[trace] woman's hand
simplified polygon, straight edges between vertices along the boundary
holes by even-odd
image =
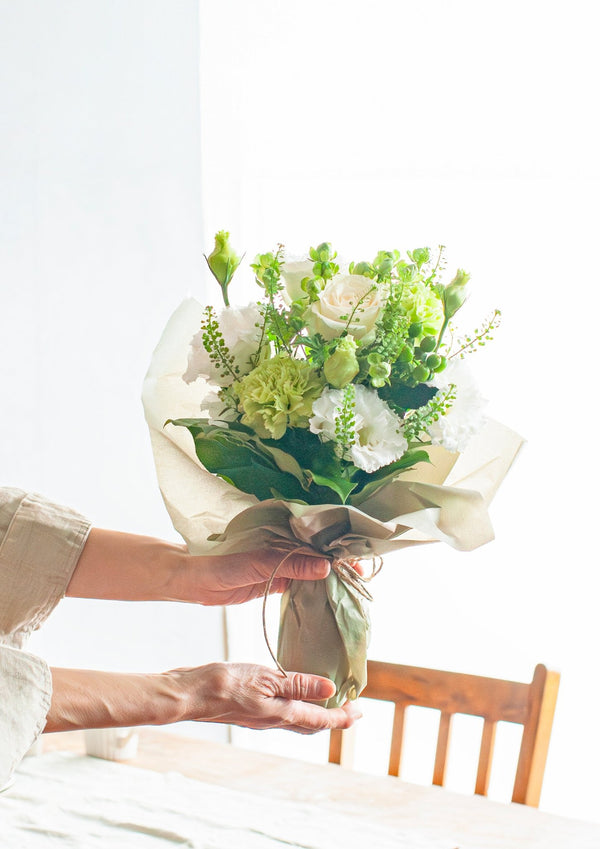
[[[269,589],[269,593],[280,593],[285,591],[291,579],[306,580],[319,580],[328,576],[330,569],[330,562],[322,557],[296,553],[290,554],[272,549],[267,549],[241,554],[206,556],[184,558],[178,571],[173,576],[171,588],[177,600],[195,602],[207,605],[223,605],[238,604],[264,595],[273,572],[280,565]]]
[[[286,678],[281,673],[263,666],[233,663],[214,663],[202,667],[173,670],[167,674],[184,695],[185,712],[184,719],[227,723],[255,729],[281,728],[305,734],[333,728],[342,729],[350,727],[361,715],[360,711],[349,702],[341,708],[326,709],[314,703],[333,697],[336,687],[328,678],[302,673],[288,673]]]

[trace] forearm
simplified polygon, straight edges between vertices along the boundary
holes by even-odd
[[[71,597],[122,600],[183,600],[174,596],[173,587],[179,583],[177,576],[189,558],[184,546],[174,544],[150,537],[92,528],[66,592]]]
[[[336,689],[332,682],[319,676],[290,672],[285,677],[276,671],[256,665],[217,662],[200,667],[175,669],[159,675],[130,674],[68,669],[52,669],[53,691],[45,732],[63,731],[92,728],[166,724],[184,720],[220,722],[258,729],[281,728],[306,733],[327,729],[349,727],[360,714],[355,707],[347,703],[343,708],[325,709],[314,703],[331,697]]]
[[[90,728],[123,727],[139,725],[158,725],[172,723],[185,718],[188,698],[175,679],[169,674],[134,674],[75,669],[52,668],[53,692],[44,732],[64,731]]]

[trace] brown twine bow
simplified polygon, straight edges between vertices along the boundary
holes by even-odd
[[[370,575],[366,576],[361,575],[353,565],[353,561],[342,558],[334,558],[331,562],[331,568],[343,582],[347,583],[364,598],[369,601],[373,601],[373,597],[365,585],[371,581],[381,570],[383,565],[383,558],[378,555],[372,558],[373,567]],[[273,651],[269,640],[266,623],[266,605],[275,578],[279,570],[290,557],[299,553],[309,554],[313,556],[317,553],[312,550],[308,550],[304,545],[288,550],[272,572],[267,582],[263,596],[262,617],[263,633],[268,650],[279,671],[287,678],[287,673],[282,667]],[[285,551],[287,547],[282,544],[278,544],[274,548]]]

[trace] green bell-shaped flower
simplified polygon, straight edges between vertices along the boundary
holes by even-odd
[[[451,282],[442,289],[442,299],[444,307],[444,315],[446,320],[451,319],[462,306],[466,299],[467,295],[466,286],[470,279],[470,274],[460,268]]]
[[[229,302],[227,290],[230,282],[241,261],[229,243],[229,232],[225,231],[218,231],[215,236],[215,246],[212,252],[206,259],[210,270],[220,286],[222,291],[225,306],[229,306]]]
[[[334,352],[325,362],[323,370],[324,375],[329,385],[337,389],[341,389],[351,382],[359,370],[359,366],[356,355],[357,345],[352,335],[347,335],[341,339]]]

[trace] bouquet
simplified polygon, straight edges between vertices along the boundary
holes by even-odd
[[[466,300],[469,275],[461,269],[444,284],[444,250],[380,251],[371,261],[358,261],[342,267],[329,242],[311,248],[306,258],[289,258],[282,247],[258,256],[250,266],[260,297],[243,307],[230,306],[229,287],[243,260],[232,250],[227,232],[219,232],[207,262],[223,293],[223,309],[187,300],[172,318],[158,347],[146,381],[144,399],[162,492],[174,523],[193,550],[248,551],[269,545],[280,549],[283,559],[296,550],[329,556],[333,568],[325,581],[293,581],[283,596],[276,663],[283,669],[320,674],[335,680],[337,690],[328,707],[357,697],[365,685],[369,629],[367,576],[355,567],[358,560],[370,560],[376,572],[386,552],[439,539],[460,550],[470,550],[494,538],[486,507],[522,443],[515,434],[484,418],[484,400],[466,368],[465,358],[491,339],[501,316],[497,309],[471,335],[458,335],[454,319]]]

